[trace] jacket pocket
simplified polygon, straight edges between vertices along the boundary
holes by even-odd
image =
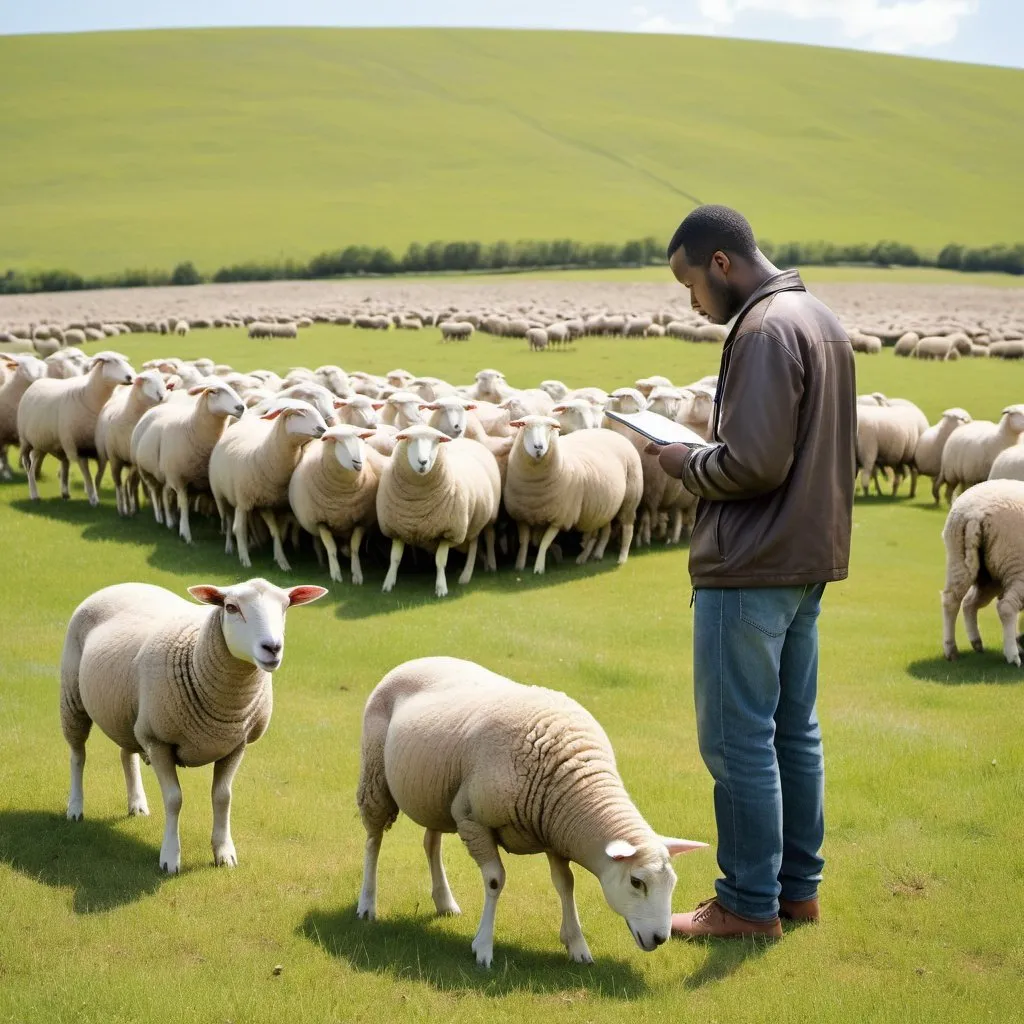
[[[803,592],[803,587],[754,587],[740,589],[738,593],[740,619],[769,636],[776,637],[783,635],[788,629],[794,617],[796,609],[799,605],[799,595]]]

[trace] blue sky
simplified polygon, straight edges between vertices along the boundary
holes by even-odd
[[[242,25],[307,25],[352,26],[417,25],[510,27],[692,33],[829,45],[963,61],[1024,67],[1024,0],[562,0],[475,0],[357,0],[147,0],[1,0],[0,5],[0,34],[143,28]]]

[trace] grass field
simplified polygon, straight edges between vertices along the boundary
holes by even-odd
[[[57,672],[64,626],[76,603],[99,586],[134,578],[182,591],[195,582],[225,583],[247,577],[206,522],[188,549],[147,517],[118,521],[109,485],[91,510],[73,473],[73,501],[61,503],[51,468],[38,506],[29,504],[23,479],[0,488],[4,599],[0,682],[0,1022],[145,1022],[466,1020],[863,1022],[1004,1021],[1019,1019],[1024,965],[1016,898],[1024,889],[1020,823],[1024,768],[1020,737],[1024,681],[997,654],[998,626],[991,607],[980,620],[990,650],[950,666],[940,658],[941,513],[919,499],[857,499],[851,579],[829,589],[823,605],[820,707],[826,746],[827,828],[822,927],[790,930],[779,945],[677,942],[644,955],[603,900],[596,879],[577,871],[581,920],[597,963],[586,970],[568,961],[558,941],[558,905],[543,858],[505,858],[509,879],[498,910],[496,964],[489,974],[476,968],[469,948],[482,902],[478,872],[456,839],[446,839],[447,868],[464,916],[434,920],[419,830],[401,818],[383,844],[378,923],[355,921],[363,839],[354,803],[362,702],[383,672],[406,658],[437,652],[472,658],[516,678],[564,688],[593,711],[611,735],[628,789],[655,828],[715,843],[711,785],[697,753],[692,707],[690,590],[684,549],[634,553],[625,567],[557,565],[542,579],[504,568],[439,602],[432,595],[432,572],[404,569],[393,595],[380,594],[383,568],[370,569],[363,589],[333,583],[327,599],[290,615],[285,663],[275,679],[275,713],[268,734],[250,750],[236,780],[233,825],[241,865],[232,872],[210,866],[209,768],[183,772],[182,875],[168,880],[156,868],[163,819],[154,775],[143,770],[153,817],[127,819],[117,750],[94,730],[86,773],[86,822],[64,820],[68,768],[57,712]],[[314,326],[306,336],[304,359],[384,372],[394,365],[462,380],[482,366],[499,365],[516,386],[551,377],[612,387],[656,371],[683,382],[717,369],[718,350],[660,340],[586,340],[578,352],[531,355],[499,340],[441,347],[432,331],[416,339]],[[932,417],[953,403],[983,417],[1022,397],[1024,382],[1015,365],[916,363],[858,356],[858,388],[915,398]],[[286,370],[292,357],[223,332],[195,332],[176,346],[178,353]],[[716,870],[713,850],[678,859],[677,910],[709,895]],[[311,556],[284,578],[261,550],[252,571],[279,582],[327,582]],[[168,350],[169,339],[125,336],[118,345],[137,362]]]
[[[404,248],[411,241],[574,237],[584,241],[621,241],[650,234],[665,238],[696,200],[726,202],[746,211],[762,239],[868,243],[891,238],[933,251],[952,240],[968,244],[1013,243],[1024,237],[1024,216],[1016,188],[1024,155],[1024,71],[817,48],[680,36],[453,30],[254,29],[107,33],[0,38],[0,125],[5,147],[0,169],[0,268],[63,267],[87,274],[137,267],[167,268],[190,258],[205,272],[234,261],[300,257],[354,243]]]

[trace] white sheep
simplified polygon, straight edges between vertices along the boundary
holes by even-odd
[[[469,398],[480,401],[485,401],[497,405],[512,394],[513,390],[508,386],[503,372],[493,369],[485,369],[479,371],[476,375],[474,384],[467,394]]]
[[[906,469],[910,470],[912,498],[916,491],[917,468],[914,462],[914,456],[919,438],[928,427],[927,419],[919,409],[908,405],[870,406],[857,404],[857,419],[856,450],[862,488],[866,496],[869,491],[870,480],[874,479],[877,492],[881,494],[877,471],[884,468],[893,468],[894,474],[892,493],[897,493]]]
[[[301,527],[323,543],[327,553],[331,578],[339,583],[343,579],[338,561],[336,537],[349,545],[352,582],[357,585],[363,582],[359,551],[364,535],[377,526],[376,496],[385,458],[364,443],[375,431],[345,424],[329,428],[319,441],[307,445],[289,483],[288,498],[291,509]]]
[[[63,733],[70,748],[71,785],[66,817],[74,821],[83,818],[83,775],[86,740],[94,723],[120,747],[130,815],[149,814],[138,757],[154,768],[162,792],[166,821],[159,859],[161,870],[177,874],[181,863],[178,821],[182,800],[176,767],[196,767],[213,763],[213,852],[215,865],[234,867],[238,861],[230,830],[231,784],[248,744],[258,741],[269,725],[272,708],[271,674],[282,664],[286,609],[317,600],[328,591],[316,586],[297,586],[284,591],[259,578],[225,588],[206,585],[189,587],[189,593],[204,605],[193,604],[163,588],[141,583],[118,584],[98,590],[78,605],[68,623],[61,661],[60,716]]]
[[[130,384],[134,378],[134,371],[124,355],[105,350],[92,357],[87,375],[65,379],[42,378],[34,381],[23,394],[17,410],[17,427],[20,440],[22,465],[27,465],[30,499],[39,500],[36,481],[40,463],[47,453],[56,456],[60,462],[61,497],[69,498],[68,478],[69,462],[76,462],[82,474],[89,503],[94,507],[100,501],[88,465],[89,458],[95,457],[95,430],[100,411],[119,384]]]
[[[549,342],[549,334],[547,330],[543,328],[535,327],[529,329],[526,334],[526,338],[530,350],[539,351],[548,348]]]
[[[327,432],[327,425],[315,408],[308,403],[289,398],[279,400],[271,409],[259,416],[244,417],[226,428],[211,452],[209,463],[209,484],[226,537],[225,553],[233,553],[232,536],[237,543],[239,561],[247,569],[251,564],[248,548],[249,514],[257,510],[272,536],[275,562],[284,571],[291,571],[284,553],[277,510],[288,506],[288,486],[304,445]]]
[[[231,388],[216,377],[206,377],[202,383],[182,393],[173,390],[166,401],[143,414],[131,435],[129,458],[148,490],[156,523],[164,523],[170,530],[174,525],[171,503],[172,494],[176,499],[179,515],[179,535],[187,544],[192,542],[189,517],[189,496],[209,492],[209,456],[221,436],[229,417],[241,417],[246,409],[240,398]]]
[[[440,329],[442,337],[442,341],[468,341],[474,332],[474,328],[472,323],[460,321],[445,321],[440,324]]]
[[[599,426],[601,415],[601,411],[590,402],[581,398],[574,398],[565,400],[551,408],[550,414],[559,421],[560,432],[563,436],[579,430],[593,429]],[[518,421],[525,415],[538,414],[529,412],[520,412],[515,417]]]
[[[46,373],[46,363],[27,353],[0,353],[0,367],[6,368],[7,374],[0,385],[0,480],[10,480],[14,477],[8,460],[8,447],[19,443],[17,424],[17,412],[22,396],[33,382],[44,377]]]
[[[107,464],[111,465],[111,474],[114,484],[117,513],[125,516],[134,514],[137,506],[135,497],[137,485],[134,470],[127,486],[122,484],[122,474],[125,467],[131,465],[131,440],[132,434],[141,417],[150,409],[164,401],[168,393],[163,377],[158,370],[146,370],[138,374],[130,387],[118,389],[103,407],[97,420],[95,439],[98,466],[95,481],[98,488]]]
[[[1024,444],[1017,444],[1003,450],[994,460],[988,478],[989,480],[998,479],[1007,479],[1024,480]]]
[[[962,605],[967,636],[976,652],[983,649],[977,622],[977,611],[998,597],[997,610],[1003,629],[1003,653],[1008,663],[1021,666],[1017,629],[1018,619],[1024,603],[1024,481],[1002,479],[981,481],[952,501],[942,533],[946,554],[946,578],[942,596],[943,622],[943,653],[951,661],[958,657],[955,635],[956,620]]]
[[[519,431],[509,459],[503,502],[509,514],[518,523],[519,545],[516,567],[521,572],[525,567],[532,530],[542,529],[534,572],[544,573],[547,549],[561,530],[577,529],[583,533],[583,547],[576,564],[583,564],[591,555],[600,560],[610,537],[612,522],[618,523],[623,531],[618,563],[623,564],[627,558],[643,488],[642,469],[639,455],[631,443],[616,432],[601,430],[581,430],[558,439],[559,421],[551,417],[529,416],[510,425]]]
[[[998,424],[991,421],[975,421],[961,426],[950,435],[943,449],[938,486],[945,485],[946,501],[951,503],[954,492],[958,487],[964,490],[987,479],[996,456],[1003,450],[1019,443],[1024,429],[1024,403],[1003,408]]]
[[[598,879],[609,907],[623,916],[638,947],[649,952],[668,940],[671,929],[671,898],[677,880],[670,858],[708,844],[658,835],[640,814],[622,782],[610,740],[593,715],[564,693],[539,686],[524,686],[472,662],[448,657],[430,657],[404,662],[386,674],[371,693],[364,708],[357,803],[367,835],[362,886],[357,907],[358,917],[371,920],[377,917],[377,868],[383,834],[402,812],[423,828],[434,905],[439,915],[460,914],[442,863],[441,842],[444,833],[457,833],[482,873],[485,906],[471,947],[480,966],[491,967],[496,907],[506,878],[498,846],[515,855],[545,853],[562,911],[560,938],[574,962],[593,963],[577,914],[571,862],[581,865]]]
[[[944,411],[938,423],[930,427],[922,433],[915,448],[914,463],[919,474],[932,478],[932,493],[935,503],[939,504],[939,481],[942,453],[949,437],[957,428],[972,421],[972,417],[963,408],[955,407]]]
[[[494,527],[501,499],[501,478],[495,457],[485,445],[464,438],[454,439],[425,424],[414,424],[397,434],[397,444],[382,473],[377,494],[377,518],[382,533],[392,542],[389,568],[382,590],[389,593],[395,585],[404,548],[408,544],[435,552],[436,580],[435,592],[438,597],[447,596],[446,565],[450,548],[467,551],[467,559],[458,583],[465,585],[471,581],[481,533],[486,541],[486,569],[495,571]]]
[[[185,337],[189,332],[189,323],[184,320],[178,320],[174,325],[173,332],[178,336]]]

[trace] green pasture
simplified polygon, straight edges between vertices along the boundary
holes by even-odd
[[[856,243],[893,239],[934,253],[946,243],[1015,243],[1024,236],[1018,181],[1024,156],[1024,71],[820,48],[671,35],[463,30],[226,29],[0,37],[0,269],[65,268],[85,274],[172,266],[188,258],[206,273],[226,263],[298,258],[352,244],[385,245],[401,253],[410,242],[536,238],[618,242],[649,235],[666,238],[695,201],[731,203],[746,212],[763,240]]]
[[[420,831],[402,817],[384,840],[377,923],[355,920],[364,839],[354,803],[361,713],[366,695],[387,669],[410,657],[442,653],[471,658],[515,678],[565,689],[595,713],[613,740],[627,788],[650,823],[664,831],[715,843],[711,782],[697,752],[692,706],[690,589],[684,548],[634,552],[625,566],[552,564],[544,577],[516,573],[508,563],[437,601],[431,566],[407,560],[393,594],[382,595],[383,564],[366,559],[366,585],[332,584],[325,600],[290,614],[284,665],[275,678],[275,713],[268,734],[249,751],[236,779],[233,824],[240,863],[235,871],[211,867],[210,768],[183,771],[182,875],[161,877],[157,862],[163,819],[155,776],[143,769],[152,817],[128,820],[117,749],[94,730],[85,777],[85,822],[64,820],[69,768],[58,716],[58,666],[65,622],[79,601],[98,587],[129,579],[158,583],[181,593],[194,582],[226,583],[247,577],[208,521],[194,524],[197,543],[188,549],[143,511],[131,521],[118,520],[108,477],[97,509],[89,508],[74,470],[71,502],[61,502],[51,461],[38,505],[29,504],[23,476],[0,488],[0,1022],[289,1022],[447,1020],[842,1022],[1006,1021],[1020,1019],[1024,981],[1024,934],[1021,929],[1024,681],[1000,659],[994,609],[980,616],[988,651],[949,665],[941,657],[942,523],[927,495],[857,499],[851,579],[827,589],[821,626],[820,709],[826,748],[827,826],[822,926],[789,929],[779,944],[674,942],[642,954],[590,875],[577,870],[580,919],[597,963],[587,968],[569,962],[558,940],[559,908],[543,858],[505,858],[509,877],[498,911],[494,968],[477,969],[470,947],[482,904],[480,875],[454,836],[445,842],[447,868],[463,917],[434,920]],[[115,339],[136,364],[155,355],[212,356],[242,369],[328,363],[383,372],[399,367],[461,381],[492,365],[521,387],[549,378],[610,388],[656,372],[682,383],[717,369],[719,349],[662,339],[584,339],[573,352],[528,353],[523,342],[481,338],[444,346],[434,330],[414,335],[314,326],[296,342],[250,342],[241,331],[195,331],[184,339],[141,336]],[[1024,371],[1016,364],[966,360],[950,364],[903,361],[858,355],[858,389],[913,398],[933,417],[952,404],[987,418],[1024,396]],[[354,76],[313,34],[296,33],[301,48],[245,65],[266,90],[283,81],[291,54]],[[202,84],[211,45],[255,46],[270,35],[189,35],[194,52],[174,81],[186,96]],[[712,894],[714,849],[677,859],[676,910]],[[344,146],[352,131],[328,140],[296,109],[282,127],[308,126],[313,150],[302,153],[263,139],[272,165],[285,155],[315,169],[318,143]],[[278,582],[330,582],[308,552],[285,577],[261,548],[251,571]],[[145,69],[159,37],[95,39]],[[498,47],[495,38],[435,35],[467,62]],[[631,58],[584,39],[613,81]],[[637,83],[657,82],[668,73],[662,56],[635,66]],[[114,78],[115,69],[98,55],[85,80]],[[58,60],[37,81],[42,90],[70,69]],[[809,105],[836,88],[831,78],[804,92]],[[168,175],[176,160],[174,131],[163,132]],[[143,95],[164,73],[156,61],[152,75],[137,77]],[[463,91],[465,74],[454,60],[448,88]],[[680,116],[698,123],[701,105],[680,102]],[[410,44],[388,66],[423,58]],[[257,177],[267,169],[260,160],[238,160]],[[676,41],[629,40],[628,46],[672,46]],[[916,77],[928,66],[892,63]]]

